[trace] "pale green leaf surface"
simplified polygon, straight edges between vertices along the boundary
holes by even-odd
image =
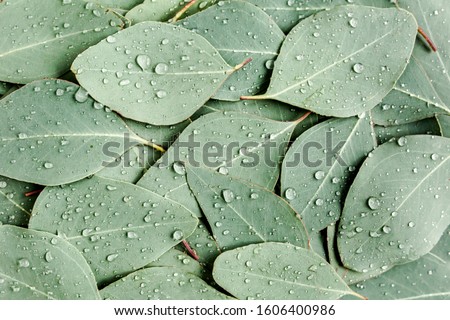
[[[422,134],[437,135],[441,134],[437,120],[433,117],[428,119],[420,120],[416,122],[408,123],[400,125],[389,126],[385,127],[381,126],[375,126],[374,128],[379,144],[383,144],[393,138],[399,138],[403,136],[410,135],[418,135]]]
[[[3,33],[2,40],[0,44],[0,80],[16,83],[26,83],[39,79],[60,76],[69,69],[72,62],[78,54],[102,39],[120,30],[123,26],[121,19],[111,12],[94,4],[87,4],[81,0],[64,1],[46,0],[17,0],[0,2],[0,29]]]
[[[327,249],[327,241],[326,236],[323,231],[321,232],[311,232],[307,235],[309,235],[309,244],[312,250],[318,255],[325,260],[328,260]]]
[[[80,252],[65,240],[52,234],[25,229],[14,226],[0,226],[0,300],[96,300],[100,297],[93,274]]]
[[[215,260],[213,275],[217,283],[231,294],[240,299],[279,300],[335,299],[348,294],[354,294],[328,263],[312,251],[289,244],[277,243],[264,243],[251,245],[224,252]]]
[[[379,146],[364,162],[348,193],[339,225],[337,243],[340,257],[344,266],[359,272],[406,263],[417,259],[429,252],[438,241],[450,222],[450,215],[448,201],[450,194],[449,182],[450,170],[450,139],[437,136],[416,135],[403,137]]]
[[[330,119],[311,128],[297,138],[288,151],[283,161],[281,173],[281,194],[300,215],[309,231],[320,231],[339,219],[347,190],[351,181],[356,174],[355,170],[363,161],[369,152],[373,150],[375,146],[372,130],[370,123],[369,116],[359,118],[355,117],[344,119]]]
[[[417,24],[413,16],[405,10],[387,9],[359,6],[341,6],[329,11],[320,12],[314,16],[301,21],[287,36],[275,64],[270,86],[264,95],[253,97],[242,97],[246,99],[274,99],[327,116],[342,117],[349,117],[371,109],[379,103],[387,95],[403,72],[411,55],[417,30]]]
[[[124,153],[124,138],[128,134],[129,147],[133,144],[146,143],[146,141],[132,133],[115,113],[107,112],[104,107],[93,100],[77,85],[62,80],[41,80],[29,84],[15,91],[0,101],[0,110],[2,114],[0,121],[0,174],[14,179],[42,185],[57,185],[77,181],[95,173]],[[110,151],[105,153],[105,148]]]
[[[178,22],[178,25],[193,31],[204,37],[213,45],[229,65],[237,65],[249,58],[253,60],[239,71],[230,76],[214,95],[214,99],[237,101],[244,95],[254,95],[266,87],[269,81],[274,61],[278,56],[278,52],[285,37],[283,33],[271,18],[260,9],[251,4],[240,1],[226,1],[213,6],[199,13],[186,18]]]
[[[142,3],[145,0],[86,0],[84,1],[95,3],[99,5],[101,5],[108,8],[118,8],[124,10],[129,10]]]
[[[80,250],[90,265],[96,277],[98,283],[104,284],[142,267],[153,261],[187,237],[193,232],[197,224],[197,219],[179,205],[154,193],[131,184],[95,177],[89,178],[67,186],[46,188],[39,197],[33,209],[33,214],[29,224],[30,228],[59,234],[70,242]]]
[[[300,247],[308,247],[308,234],[302,222],[292,207],[284,200],[269,190],[226,175],[221,174],[205,168],[186,166],[188,185],[193,192],[211,228],[213,236],[222,250],[228,250],[250,244],[265,242],[287,242]]]
[[[199,262],[194,259],[185,253],[174,248],[172,248],[157,259],[146,266],[146,268],[155,267],[168,267],[177,268],[183,272],[192,274],[202,278],[203,269]]]
[[[223,59],[209,42],[195,33],[184,28],[158,22],[143,22],[121,31],[80,54],[72,65],[72,69],[81,85],[97,100],[127,118],[156,125],[171,125],[186,120],[207,101],[234,70]]]
[[[104,288],[100,292],[104,299],[123,300],[226,300],[231,298],[211,287],[198,277],[190,273],[186,273],[179,269],[168,267],[161,267],[159,268],[146,268],[133,273]]]
[[[440,115],[436,117],[440,127],[441,135],[445,137],[450,138],[450,115]]]

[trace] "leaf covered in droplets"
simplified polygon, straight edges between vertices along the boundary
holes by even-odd
[[[2,115],[0,119],[0,174],[10,178],[42,185],[58,185],[79,180],[95,173],[124,153],[126,144],[124,140],[128,136],[128,148],[139,143],[145,143],[145,140],[137,136],[128,129],[123,121],[114,113],[109,112],[101,105],[96,102],[79,86],[62,80],[40,80],[29,84],[15,91],[0,101],[0,111]]]
[[[3,32],[0,47],[0,80],[16,83],[26,83],[39,79],[59,76],[68,70],[73,60],[78,54],[107,36],[116,32],[123,27],[123,22],[119,17],[105,9],[91,3],[87,4],[81,0],[22,0],[20,1],[6,1],[0,2],[0,28]]]
[[[416,135],[403,137],[379,146],[364,162],[347,195],[339,226],[337,242],[340,257],[345,267],[361,272],[406,263],[417,259],[429,252],[438,241],[450,222],[448,200],[450,196],[448,181],[450,174],[450,139],[437,136]]]
[[[304,300],[315,299],[313,300],[336,299],[345,295],[356,295],[336,273],[327,262],[311,250],[306,249],[288,244],[271,242],[260,244],[254,244],[224,252],[215,260],[213,275],[216,283],[231,294],[239,299],[284,300],[291,300],[295,299]]]
[[[204,116],[195,121],[186,128],[176,141],[156,164],[150,168],[137,184],[141,186],[179,203],[200,217],[201,212],[195,199],[187,185],[184,165],[195,165],[228,172],[230,176],[242,179],[269,189],[273,189],[278,179],[280,163],[284,154],[286,145],[297,122],[280,122],[258,117],[253,115],[233,112],[222,113],[216,112]]]
[[[302,218],[308,231],[320,231],[339,219],[346,193],[351,182],[356,173],[356,169],[363,161],[369,152],[373,150],[376,146],[368,114],[360,118],[356,117],[341,119],[330,119],[311,128],[297,138],[288,151],[283,161],[281,173],[281,192],[284,197]]]
[[[450,138],[450,115],[438,115],[440,116],[436,116],[439,126],[441,133],[441,135],[445,137]]]
[[[5,225],[0,227],[0,300],[7,300],[94,300],[101,299],[91,270],[80,252],[64,239],[52,234]]]
[[[30,228],[59,234],[79,249],[87,260],[100,284],[109,283],[116,278],[138,269],[153,261],[187,237],[193,232],[197,224],[197,219],[181,206],[152,192],[128,183],[95,177],[60,187],[48,187],[40,195],[33,209],[33,214],[29,224]]]
[[[121,31],[113,36],[108,37],[79,55],[72,65],[72,69],[81,85],[97,100],[127,118],[155,125],[170,125],[186,120],[208,100],[222,84],[235,70],[226,63],[217,51],[207,40],[195,33],[181,27],[158,22],[144,22]]]
[[[389,126],[385,127],[381,126],[374,126],[374,130],[378,143],[381,144],[387,142],[393,138],[397,139],[403,136],[410,135],[441,135],[440,129],[437,121],[435,117],[430,118],[400,125]]]
[[[187,254],[177,249],[172,248],[157,259],[146,266],[146,268],[163,267],[168,267],[177,268],[181,271],[195,275],[202,278],[203,269],[201,264],[193,258]]]
[[[180,269],[168,267],[156,267],[152,268],[146,268],[133,273],[111,284],[100,291],[101,296],[105,299],[122,300],[226,300],[231,298],[213,288],[201,279],[192,274],[184,272]]]
[[[405,10],[387,9],[359,6],[341,6],[329,11],[321,12],[300,22],[287,36],[274,66],[273,75],[268,90],[264,95],[253,97],[243,97],[243,99],[274,99],[327,116],[342,117],[349,117],[371,109],[380,102],[392,88],[405,69],[413,48],[417,30],[417,23],[413,16]]]
[[[222,250],[228,250],[254,243],[269,242],[285,242],[304,247],[308,247],[308,235],[304,225],[292,207],[283,199],[267,189],[246,182],[205,168],[186,166],[188,185],[193,192],[211,228],[214,237]]]
[[[206,38],[217,50],[228,64],[237,65],[249,58],[253,60],[239,71],[230,76],[225,82],[215,93],[213,99],[232,101],[238,101],[242,95],[252,95],[261,91],[269,81],[274,60],[278,57],[278,53],[285,36],[272,19],[260,9],[251,4],[240,1],[223,1],[199,13],[186,18],[178,22],[178,25],[193,31]]]

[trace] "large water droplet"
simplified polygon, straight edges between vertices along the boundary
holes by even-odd
[[[151,60],[149,56],[145,55],[138,55],[136,58],[136,62],[139,67],[144,71],[148,69],[151,63]]]
[[[87,101],[89,96],[88,92],[86,90],[81,87],[80,87],[75,94],[75,100],[80,103],[83,103]]]
[[[352,68],[355,73],[361,74],[364,70],[364,66],[360,63],[355,63],[357,64],[354,64]]]
[[[287,188],[289,189],[286,189],[285,194],[285,198],[288,200],[293,200],[297,197],[297,193],[296,193],[295,189],[291,188]]]
[[[381,202],[378,198],[372,197],[370,197],[367,201],[367,205],[368,205],[370,209],[375,210],[379,208],[381,204]]]
[[[223,190],[222,191],[222,196],[223,200],[227,203],[231,203],[234,199],[234,194],[231,190],[225,189]]]
[[[166,74],[168,71],[168,65],[164,63],[160,63],[156,65],[155,69],[155,73],[161,75]]]
[[[184,175],[186,172],[184,163],[177,161],[178,162],[174,162],[172,167],[175,172],[180,175]]]
[[[184,234],[181,230],[175,230],[172,235],[173,240],[178,241],[179,241],[183,238]]]

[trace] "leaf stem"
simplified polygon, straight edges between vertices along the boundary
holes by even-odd
[[[183,240],[182,243],[191,256],[197,261],[199,260],[199,257],[195,251],[190,247],[189,243],[185,240]]]
[[[241,63],[237,65],[232,69],[230,73],[232,73],[241,69],[246,65],[252,61],[253,60],[251,57],[247,59]]]
[[[184,6],[173,18],[170,22],[173,23],[177,22],[185,13],[188,9],[196,3],[196,0],[192,0]]]
[[[313,112],[309,111],[307,112],[301,117],[295,121],[297,124],[305,120],[305,119]]]
[[[424,38],[434,52],[437,52],[438,48],[437,47],[431,39],[420,26],[418,29],[418,33]]]
[[[27,197],[28,197],[39,194],[43,191],[43,189],[39,189],[37,190],[31,191],[24,194],[26,198]]]
[[[356,292],[352,291],[350,294],[359,298],[362,300],[369,300],[368,298]]]
[[[166,151],[163,147],[153,143],[146,140],[144,140],[143,144],[146,146],[148,146],[162,153],[165,153]]]

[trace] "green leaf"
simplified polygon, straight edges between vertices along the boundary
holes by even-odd
[[[203,269],[199,262],[198,262],[191,257],[184,253],[174,248],[172,248],[157,259],[146,266],[146,268],[155,267],[170,267],[177,268],[183,272],[192,274],[202,278]]]
[[[179,205],[154,193],[131,184],[97,177],[89,178],[67,186],[47,188],[40,195],[33,209],[33,214],[29,224],[30,228],[59,234],[70,242],[80,250],[90,265],[100,285],[107,283],[130,272],[140,268],[155,260],[192,233],[197,225],[197,219]]]
[[[322,232],[310,232],[309,235],[309,239],[310,243],[309,244],[312,250],[318,255],[325,260],[328,260],[327,249],[327,242],[326,235]]]
[[[72,62],[78,54],[102,39],[120,30],[123,26],[121,19],[111,12],[94,4],[87,4],[82,0],[62,1],[43,0],[45,1],[22,0],[20,1],[7,1],[0,3],[0,29],[5,30],[0,47],[0,80],[17,83],[26,83],[39,79],[59,76],[69,69]]]
[[[13,85],[5,82],[0,82],[0,97],[9,91],[9,90],[12,86]]]
[[[404,10],[386,9],[358,6],[341,6],[329,11],[321,12],[300,22],[288,35],[276,60],[272,80],[266,94],[252,97],[241,97],[245,99],[273,99],[281,101],[328,116],[341,117],[349,117],[371,109],[387,95],[403,72],[411,54],[417,30],[417,24],[413,16]]]
[[[39,189],[39,187],[35,185],[7,178],[7,177],[0,176],[0,225],[5,224],[10,224],[18,226],[26,226],[31,215],[32,208],[36,199],[36,195],[26,196],[26,193],[35,191]]]
[[[81,85],[97,100],[127,118],[156,125],[170,125],[186,120],[207,101],[235,69],[229,66],[212,46],[202,37],[191,31],[179,27],[157,22],[144,22],[119,32],[107,38],[79,55],[72,65],[72,69]]]
[[[303,133],[291,146],[284,159],[281,172],[281,193],[301,216],[308,230],[318,232],[339,219],[342,209],[342,204],[349,185],[356,173],[355,169],[361,164],[369,152],[376,146],[373,135],[369,117],[365,116],[360,118],[355,117],[344,119],[330,119],[315,126]]]
[[[296,26],[299,21],[318,12],[331,9],[339,5],[345,5],[350,3],[354,4],[378,7],[389,7],[393,4],[388,0],[357,0],[353,1],[343,0],[288,0],[284,1],[276,0],[245,0],[259,7],[267,13],[279,26],[286,33]]]
[[[372,300],[395,300],[399,299],[406,300],[436,300],[440,299],[447,300],[450,298],[450,281],[449,277],[450,269],[450,261],[449,257],[450,247],[450,229],[447,230],[433,250],[421,258],[413,262],[404,265],[398,266],[378,277],[352,286],[355,291],[367,297]]]
[[[14,226],[0,226],[0,300],[54,300],[58,299],[71,300],[81,299],[86,300],[95,300],[100,298],[92,272],[81,254],[70,244],[63,239],[48,233],[24,229]]]
[[[42,185],[57,185],[77,181],[95,173],[124,153],[125,138],[128,138],[128,148],[135,144],[148,143],[130,131],[116,114],[109,112],[100,104],[91,99],[83,89],[74,84],[59,80],[44,80],[31,83],[12,93],[0,101],[0,111],[3,115],[0,119],[0,174],[14,179]]]
[[[171,19],[191,1],[189,0],[145,0],[144,2],[131,10],[126,14],[126,18],[131,20],[133,24],[135,24],[146,21],[167,21]],[[189,8],[183,16],[188,16],[205,9],[218,1],[219,0],[203,0],[197,2]]]
[[[359,272],[406,263],[417,259],[430,251],[450,223],[450,215],[448,209],[448,200],[450,196],[448,185],[448,178],[450,174],[450,139],[437,136],[426,136],[419,135],[402,137],[397,140],[386,143],[379,147],[367,158],[348,192],[339,226],[339,235],[337,241],[340,256],[344,266]]]
[[[392,126],[385,127],[379,126],[375,126],[374,128],[379,144],[382,144],[389,141],[390,139],[395,138],[397,139],[403,136],[410,135],[428,134],[433,135],[440,135],[439,125],[435,117],[426,119],[415,122]]]
[[[178,25],[193,31],[202,36],[213,45],[229,65],[236,65],[251,57],[251,62],[229,77],[213,96],[214,99],[237,101],[244,95],[252,95],[261,91],[269,81],[274,62],[278,55],[279,50],[285,37],[283,33],[271,18],[260,9],[249,3],[238,1],[219,2],[220,3],[178,22]]]
[[[195,196],[211,228],[214,237],[222,250],[228,250],[250,244],[265,242],[286,242],[303,247],[308,247],[308,235],[304,226],[294,210],[287,202],[270,191],[266,189],[229,176],[221,174],[205,168],[186,166],[188,184]]]
[[[143,2],[145,0],[84,0],[88,2],[92,2],[105,7],[112,8],[118,8],[124,10],[129,10],[135,7]]]
[[[242,179],[269,189],[273,189],[278,179],[280,163],[285,151],[285,147],[292,133],[298,122],[279,122],[247,114],[228,112],[207,114],[189,125],[158,162],[153,166],[149,170],[137,184],[141,186],[179,203],[196,215],[201,217],[201,212],[195,199],[187,185],[186,178],[184,174],[184,163],[228,172],[230,176]]]
[[[346,294],[356,295],[334,271],[328,263],[312,251],[289,244],[275,243],[264,243],[251,245],[224,252],[215,260],[213,277],[220,286],[239,299],[280,300],[300,300],[313,299],[317,300],[330,299],[336,299]]]
[[[436,116],[440,129],[441,133],[441,135],[445,137],[450,138],[450,115],[438,115],[440,116]]]
[[[327,250],[329,262],[333,267],[338,275],[348,284],[354,284],[377,276],[389,270],[392,267],[387,267],[383,266],[373,270],[369,270],[366,272],[358,272],[347,268],[342,265],[337,247],[337,237],[336,233],[337,225],[335,224],[327,227]]]
[[[225,300],[230,298],[211,287],[206,283],[195,275],[184,272],[176,268],[164,267],[159,268],[147,268],[133,273],[104,288],[100,293],[104,299],[123,300]]]

